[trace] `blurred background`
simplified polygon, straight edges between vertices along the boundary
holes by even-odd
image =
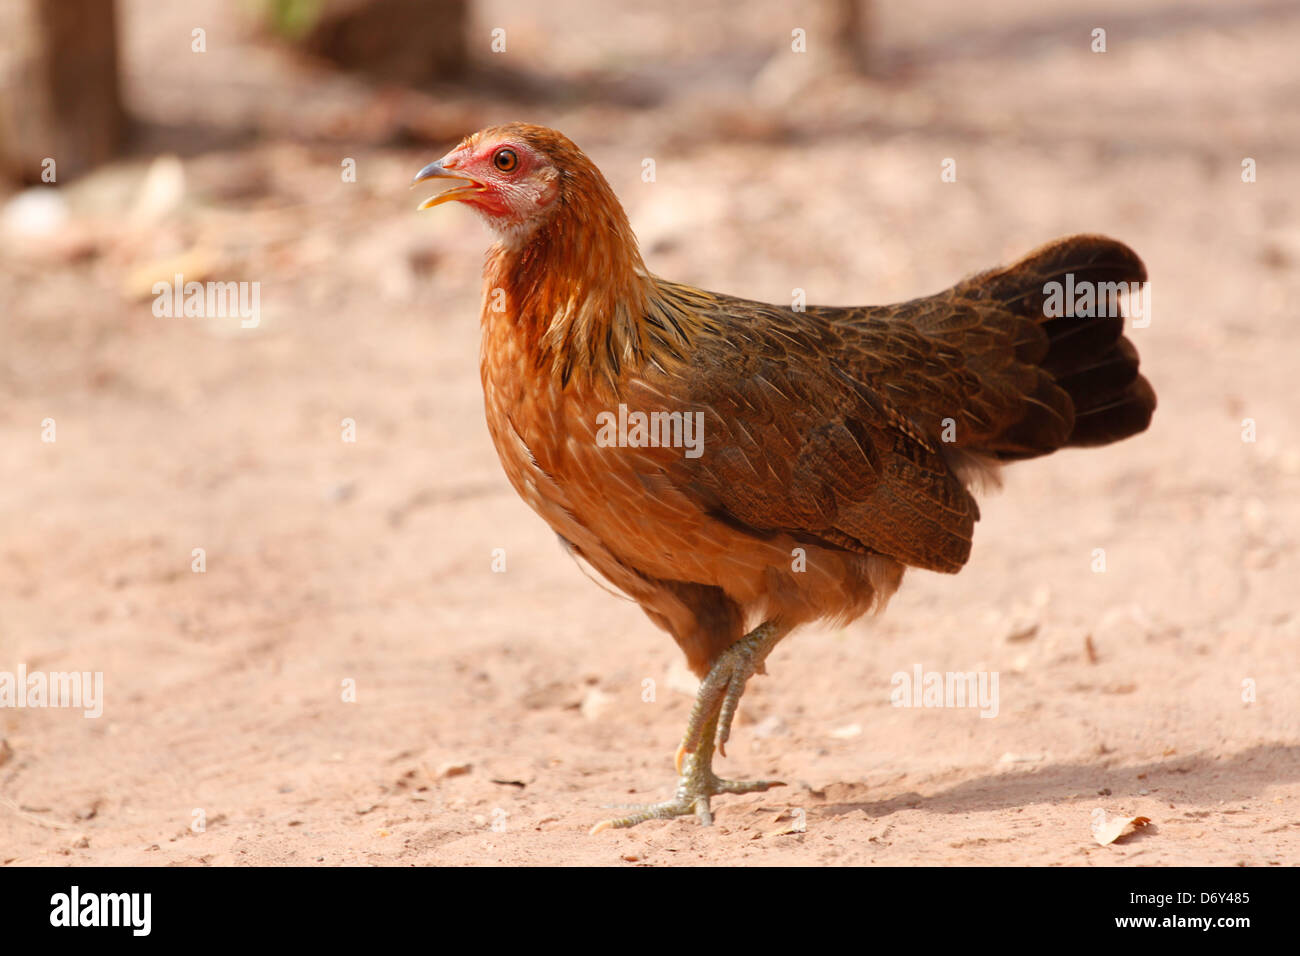
[[[1161,400],[1151,432],[1115,447],[1010,468],[1005,492],[987,501],[971,564],[958,578],[912,573],[885,618],[794,638],[744,700],[742,769],[801,781],[784,797],[834,819],[849,848],[749,840],[758,795],[725,828],[641,828],[717,859],[775,862],[1089,862],[1043,829],[976,853],[971,831],[1006,827],[1026,802],[1068,831],[1101,789],[1127,795],[1140,813],[1165,772],[1164,841],[1142,840],[1143,862],[1264,863],[1297,850],[1296,655],[1300,433],[1295,411],[1295,307],[1300,298],[1300,6],[1294,2],[842,0],[510,3],[503,0],[3,0],[0,32],[0,669],[104,671],[105,715],[0,709],[0,863],[620,862],[609,844],[580,837],[605,803],[658,795],[692,690],[672,642],[634,608],[591,587],[506,484],[482,422],[476,319],[487,230],[463,207],[417,214],[411,175],[477,128],[517,119],[560,128],[596,161],[626,206],[651,270],[682,282],[768,301],[860,305],[926,295],[1065,233],[1104,232],[1133,245],[1150,268],[1153,321],[1131,333]],[[1004,671],[1002,719],[889,709],[888,676],[918,660],[937,669]],[[155,286],[183,281],[257,283],[258,319],[159,316]],[[1227,800],[1255,823],[1228,839],[1203,821]],[[902,813],[927,815],[891,841],[875,838]],[[1243,678],[1269,686],[1251,710],[1240,699]],[[485,829],[497,809],[511,816],[513,837]],[[660,686],[655,707],[640,697],[647,676]]]

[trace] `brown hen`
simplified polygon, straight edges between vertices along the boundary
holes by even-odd
[[[793,309],[707,292],[647,272],[623,209],[598,168],[565,136],[543,127],[512,124],[477,132],[415,178],[461,180],[420,208],[456,200],[479,211],[498,235],[485,267],[481,369],[488,426],[510,482],[575,555],[582,557],[675,638],[702,684],[676,760],[680,776],[675,797],[598,825],[598,829],[687,813],[709,823],[711,796],[768,789],[775,783],[722,781],[711,770],[715,743],[723,753],[739,697],[774,645],[795,627],[820,618],[843,624],[884,604],[909,566],[956,573],[969,556],[978,509],[969,486],[1007,461],[1044,455],[1064,447],[1108,444],[1146,429],[1156,403],[1113,297],[1119,285],[1146,280],[1140,259],[1122,243],[1095,235],[1054,241],[1007,268],[980,273],[939,294],[892,306]],[[1107,307],[1057,315],[1054,282],[1073,290],[1093,286]]]

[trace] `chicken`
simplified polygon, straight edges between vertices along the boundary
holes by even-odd
[[[593,831],[686,814],[710,824],[712,796],[766,790],[778,782],[721,780],[712,769],[715,746],[723,756],[740,696],[776,644],[798,626],[820,619],[843,624],[884,605],[908,566],[955,574],[969,557],[978,508],[970,490],[1005,462],[1044,455],[1064,447],[1104,445],[1145,430],[1155,407],[1155,393],[1141,374],[1112,291],[1146,280],[1141,259],[1117,240],[1085,235],[1051,242],[1010,267],[980,273],[939,294],[889,306],[794,309],[708,292],[648,272],[623,209],[600,171],[569,139],[551,129],[516,123],[477,132],[414,177],[457,181],[419,208],[457,201],[474,208],[497,234],[484,270],[481,370],[488,428],[512,487],[558,534],[563,545],[632,599],[677,642],[702,684],[675,759],[679,776],[674,798],[598,824]],[[1053,282],[1071,292],[1093,286],[1109,308],[1072,311]]]

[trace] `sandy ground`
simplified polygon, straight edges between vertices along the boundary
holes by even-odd
[[[272,135],[286,120],[356,99],[355,123],[390,103],[354,81],[326,81],[235,33],[200,60],[157,52],[189,19],[129,5],[128,49],[142,52],[127,84],[144,142],[182,149],[179,167],[142,155],[61,189],[71,219],[43,239],[6,224],[0,278],[0,671],[102,671],[106,702],[98,720],[67,709],[0,709],[0,862],[13,865],[444,864],[776,864],[1293,865],[1300,859],[1299,428],[1294,410],[1299,247],[1298,14],[1277,3],[1059,6],[1009,3],[995,16],[931,2],[879,15],[882,76],[863,81],[823,75],[782,51],[791,19],[767,3],[718,35],[719,5],[696,3],[581,20],[572,2],[540,14],[489,4],[480,19],[512,30],[516,70],[559,70],[573,88],[548,102],[463,92],[419,100],[427,125],[457,127],[405,148],[382,123],[309,139]],[[405,181],[469,128],[513,117],[560,127],[590,151],[624,200],[653,269],[674,279],[779,302],[800,286],[815,303],[886,301],[927,293],[1070,231],[1113,233],[1142,253],[1152,274],[1152,324],[1131,332],[1161,403],[1150,432],[1109,449],[1067,453],[1007,470],[1004,491],[985,500],[971,564],[956,578],[912,571],[884,617],[800,633],[780,646],[747,694],[723,774],[784,779],[785,789],[715,801],[715,827],[677,820],[588,837],[604,805],[665,798],[693,687],[673,643],[634,607],[592,585],[508,487],[485,430],[477,367],[478,273],[488,234],[464,209],[417,214]],[[150,285],[175,274],[261,282],[261,323],[154,316]],[[918,665],[929,671],[997,671],[999,712],[891,707],[890,676]],[[1145,831],[1103,848],[1089,831],[1095,811],[1152,819]],[[655,90],[643,105],[604,95],[631,75]],[[1091,27],[1108,27],[1108,53],[1089,52]],[[358,159],[358,183],[339,183],[342,158]],[[939,182],[945,157],[957,159],[957,183]],[[1242,158],[1257,160],[1258,182],[1241,182]],[[640,181],[642,158],[656,158],[657,182]]]

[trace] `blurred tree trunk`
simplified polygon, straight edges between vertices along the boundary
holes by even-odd
[[[855,72],[869,73],[871,67],[870,40],[871,0],[826,0],[828,25],[840,59],[844,67]]]
[[[85,172],[113,156],[121,140],[124,126],[117,67],[117,32],[114,0],[2,0],[0,8],[0,172],[6,178],[31,183],[40,182],[52,159],[56,165],[52,168],[59,180]]]

